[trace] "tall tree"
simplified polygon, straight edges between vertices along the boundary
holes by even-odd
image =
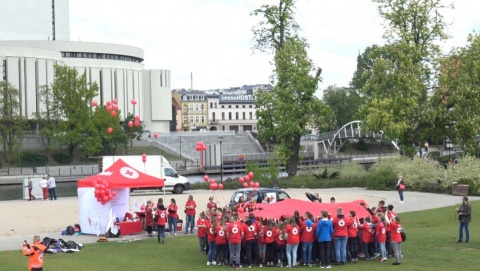
[[[26,118],[21,115],[20,99],[19,90],[17,89],[9,83],[4,81],[0,81],[0,138],[2,145],[3,151],[5,154],[7,161],[11,163],[18,162],[20,159],[20,152],[24,136],[24,129],[26,128],[27,124]]]
[[[296,176],[299,159],[300,137],[305,134],[306,125],[314,122],[313,116],[317,117],[327,109],[324,105],[315,95],[320,77],[321,69],[315,73],[315,68],[306,51],[307,45],[306,41],[298,36],[297,31],[299,27],[294,18],[295,0],[280,0],[278,6],[264,5],[251,14],[264,17],[257,27],[253,29],[254,37],[254,49],[262,51],[271,51],[274,55],[275,68],[273,78],[274,88],[269,92],[260,91],[257,95],[256,105],[257,109],[259,137],[265,140],[274,140],[278,143],[277,150],[279,155],[286,163],[286,169],[289,176]]]
[[[411,145],[415,142],[423,141],[428,135],[425,131],[431,128],[431,123],[427,121],[431,106],[427,94],[437,87],[437,83],[435,79],[440,53],[438,43],[448,37],[445,33],[446,24],[443,19],[442,11],[448,7],[442,5],[440,0],[372,0],[378,4],[378,11],[385,21],[385,37],[387,45],[375,49],[377,57],[373,59],[371,69],[365,72],[366,81],[361,90],[367,96],[367,100],[361,111],[361,115],[365,125],[369,130],[376,131],[382,130],[388,138],[398,139],[405,149],[411,148]]]
[[[333,127],[329,127],[333,130],[332,131],[340,128],[347,123],[352,121],[357,120],[358,111],[363,101],[363,97],[354,89],[350,88],[329,86],[324,92],[323,100],[333,113]]]
[[[55,103],[51,87],[45,86],[41,86],[39,93],[40,104],[43,106],[43,110],[37,110],[33,115],[43,143],[45,147],[45,151],[47,155],[52,144],[55,137],[55,133],[58,121],[59,114],[52,111],[53,104]]]
[[[56,140],[62,145],[67,146],[69,156],[72,157],[74,150],[79,147],[84,148],[87,154],[92,154],[98,151],[100,147],[100,138],[91,117],[90,110],[90,102],[98,94],[98,87],[96,83],[88,84],[86,80],[86,74],[79,75],[78,70],[66,66],[56,65],[54,81],[51,87],[53,94],[52,112],[58,115],[59,122],[56,128]]]

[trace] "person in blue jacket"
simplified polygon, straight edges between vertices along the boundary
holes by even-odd
[[[320,258],[321,262],[320,263],[320,268],[331,268],[330,261],[330,247],[331,237],[333,233],[333,226],[331,220],[328,219],[328,212],[322,210],[322,219],[318,222],[316,232],[316,236],[319,244]]]

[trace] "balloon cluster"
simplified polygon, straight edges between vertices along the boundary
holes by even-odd
[[[215,179],[209,179],[208,175],[204,175],[203,179],[204,179],[205,182],[209,183],[209,186],[211,190],[223,190],[223,188],[224,188],[222,183],[217,183]]]
[[[197,142],[195,150],[198,151],[204,151],[206,150],[206,146],[202,141],[198,141],[200,142]]]
[[[93,181],[93,184],[95,188],[94,193],[97,200],[99,202],[103,205],[107,202],[115,197],[116,193],[116,192],[111,190],[109,184],[106,180],[99,178],[98,179]]]
[[[134,125],[136,127],[140,125],[140,117],[137,115],[135,116],[133,122],[132,120],[128,122],[128,125],[131,129]]]
[[[258,182],[254,182],[253,179],[254,175],[253,172],[249,172],[248,174],[243,177],[239,177],[239,181],[242,185],[245,188],[249,187],[254,188],[256,188],[260,187],[260,183]]]
[[[117,113],[119,108],[118,105],[118,101],[119,100],[115,99],[112,101],[107,101],[106,104],[106,111],[109,112],[112,117],[116,117],[118,113]],[[140,118],[139,116],[135,116],[134,121],[129,121],[128,124],[131,129],[135,125],[135,127],[140,125]],[[97,101],[92,101],[91,103],[92,107],[96,107],[97,105]],[[107,130],[108,133],[111,134],[113,133],[113,128],[109,127]],[[131,101],[132,105],[136,105],[137,101],[134,99],[132,100]]]
[[[144,152],[142,155],[142,162],[145,163],[146,163],[147,159],[147,156]]]

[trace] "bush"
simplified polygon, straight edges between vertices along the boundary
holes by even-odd
[[[378,190],[392,190],[396,185],[396,177],[397,173],[394,167],[389,164],[384,164],[377,167],[373,166],[366,178],[366,183],[367,189]]]
[[[37,153],[27,152],[22,152],[21,155],[20,160],[20,164],[18,164],[22,167],[37,167],[46,166],[48,163],[48,157],[45,156]]]
[[[72,158],[69,155],[61,153],[53,153],[51,156],[54,161],[60,164],[70,164],[72,162]]]

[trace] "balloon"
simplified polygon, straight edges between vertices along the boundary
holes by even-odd
[[[113,130],[110,126],[107,130],[108,133],[111,134],[112,134]]]
[[[116,111],[118,111],[118,105],[116,104],[113,105],[113,110]]]
[[[210,179],[210,183],[215,183],[217,181],[214,179]]]
[[[248,187],[248,183],[246,182],[245,182],[242,184],[244,188],[247,188]]]
[[[137,120],[135,120],[134,124],[135,126],[139,126],[140,122]]]
[[[250,187],[254,187],[255,185],[255,184],[252,180],[249,184]]]
[[[108,100],[106,103],[107,106],[110,106],[111,104],[110,100],[109,102]]]
[[[128,125],[131,129],[133,127],[133,123],[134,122],[130,121],[129,120]]]
[[[101,200],[98,196],[97,198],[97,202],[101,202]]]
[[[224,186],[223,188],[223,183],[222,185],[221,183],[217,185],[218,190],[223,190]]]
[[[108,197],[109,200],[113,199],[114,196],[111,194],[109,194]]]
[[[237,209],[238,213],[244,213],[244,208],[240,207],[238,207],[238,211]]]
[[[239,177],[239,182],[242,183],[246,180],[242,177]]]
[[[155,132],[154,134],[154,138],[157,139],[158,137],[158,133]]]
[[[112,117],[116,117],[117,113],[116,111],[111,111],[111,115]]]
[[[137,114],[134,118],[134,119],[139,121],[140,119],[140,118]]]
[[[210,189],[212,190],[216,190],[218,185],[216,184],[218,183],[212,182],[210,184]]]
[[[95,188],[97,191],[100,187],[100,185],[98,184],[97,185],[96,183]]]
[[[117,98],[116,100],[115,98],[113,101],[113,104],[117,104],[118,102]]]
[[[97,102],[96,101],[92,101],[92,103],[91,103],[93,107],[97,106]]]
[[[204,175],[203,178],[205,182],[206,180],[206,183],[209,179],[208,175]]]
[[[134,106],[135,105],[137,104],[137,101],[134,99],[132,99],[131,102]]]
[[[107,111],[110,112],[112,111],[112,108],[109,104],[106,108]]]
[[[142,158],[146,158],[147,156],[144,152],[142,155]]]
[[[112,191],[112,195],[115,196],[116,195],[116,191]]]
[[[248,175],[250,179],[253,179],[254,175],[254,173],[253,172],[249,172]]]
[[[256,188],[260,187],[260,183],[259,182],[255,182],[255,184],[254,184]]]
[[[248,182],[249,180],[250,182],[250,178],[247,174],[244,178],[244,180]]]
[[[143,210],[141,211],[145,210],[145,205],[141,205],[140,208],[140,210]]]
[[[146,158],[142,158],[142,162],[145,163],[146,163]]]
[[[103,201],[106,201],[104,202],[108,201],[108,196],[104,196],[103,199]]]

